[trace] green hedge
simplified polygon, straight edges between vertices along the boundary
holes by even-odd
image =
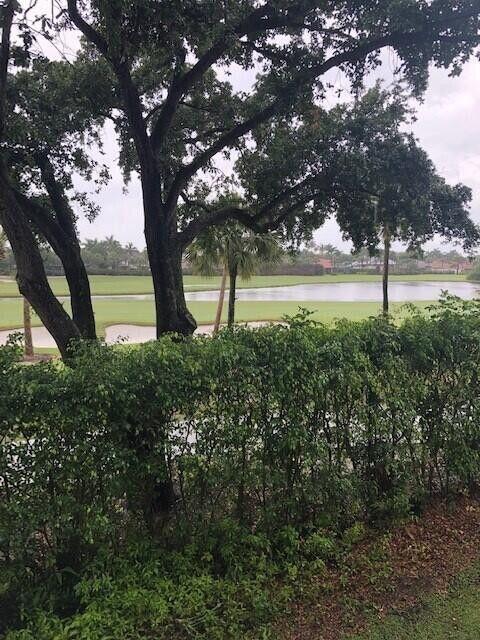
[[[417,510],[432,493],[447,496],[476,487],[480,479],[480,400],[478,390],[480,367],[480,320],[478,304],[449,298],[427,316],[414,314],[399,327],[380,317],[359,323],[341,322],[331,328],[311,322],[302,314],[285,326],[224,331],[215,338],[177,339],[168,337],[139,347],[109,347],[100,344],[80,347],[73,368],[54,362],[26,366],[18,362],[18,349],[13,345],[0,349],[0,600],[5,626],[20,624],[21,611],[54,611],[69,620],[80,605],[80,619],[100,630],[117,616],[141,627],[138,607],[153,607],[147,626],[155,637],[185,637],[172,620],[182,619],[175,607],[194,611],[185,618],[196,630],[192,637],[235,637],[253,619],[252,606],[263,620],[262,582],[271,578],[266,565],[301,553],[311,560],[327,558],[333,537],[359,521],[374,523]],[[103,553],[120,560],[139,538],[148,544],[150,563],[143,563],[142,588],[123,567],[114,584],[136,583],[138,602],[130,605],[137,613],[92,613],[87,604],[113,584],[102,568],[100,584],[94,569]],[[67,631],[58,618],[36,623],[34,635],[14,635],[19,638],[73,638],[120,637]],[[205,613],[221,602],[218,619],[232,627],[218,631]],[[155,604],[145,584],[161,575],[164,582]],[[239,575],[244,576],[242,596],[229,593]],[[199,603],[189,602],[193,580],[200,591]],[[124,589],[118,602],[130,602]],[[123,637],[151,637],[139,635],[124,631]],[[115,599],[111,592],[102,605]]]

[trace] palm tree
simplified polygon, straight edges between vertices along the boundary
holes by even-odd
[[[33,338],[32,334],[31,315],[31,308],[30,304],[24,296],[23,301],[23,313],[24,335],[24,352],[25,356],[30,357],[34,357]]]
[[[192,265],[194,272],[207,276],[213,276],[217,267],[222,267],[222,277],[214,329],[215,334],[219,329],[223,305],[227,275],[229,280],[228,326],[233,326],[235,319],[236,285],[238,276],[245,280],[250,279],[256,272],[260,264],[277,262],[280,258],[283,251],[278,241],[274,236],[257,234],[242,228],[236,222],[222,227],[211,228],[203,234],[189,247],[186,258]]]

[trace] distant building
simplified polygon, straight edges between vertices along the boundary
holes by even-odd
[[[325,273],[332,273],[334,268],[333,260],[324,257],[321,257],[317,258],[316,263],[322,266],[324,270]]]
[[[429,266],[427,262],[423,260],[412,260],[413,264],[416,269],[419,270],[423,271],[428,270]]]
[[[457,273],[463,273],[471,271],[473,268],[473,262],[471,261],[462,261],[464,262],[459,262],[457,266]]]
[[[459,274],[464,273],[472,269],[472,263],[466,260],[464,261],[459,261],[443,260],[433,260],[427,263],[427,269],[435,273],[446,273]]]
[[[369,258],[365,259],[358,260],[351,263],[351,269],[355,271],[366,271],[381,272],[383,268],[383,258],[374,256]],[[389,266],[394,267],[396,263],[394,259],[389,259]]]

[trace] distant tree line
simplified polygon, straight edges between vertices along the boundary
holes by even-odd
[[[331,265],[332,271],[339,273],[348,272],[354,269],[358,271],[372,271],[371,266],[377,266],[380,271],[384,258],[384,252],[381,248],[373,252],[364,247],[357,251],[344,252],[331,244],[317,244],[312,242],[292,257],[292,264],[318,265],[319,258],[325,258]],[[444,251],[436,248],[431,250],[419,250],[389,251],[389,256],[392,272],[400,274],[413,274],[429,272],[435,272],[435,267],[443,264],[445,268],[470,264],[474,267],[480,257],[471,254],[467,256],[456,249]]]
[[[131,243],[123,245],[111,235],[102,240],[94,239],[88,239],[81,244],[81,252],[87,271],[90,275],[101,274],[149,274],[148,259],[145,250],[140,250]],[[50,248],[45,246],[41,248],[41,252],[47,275],[63,275],[64,271],[60,260]],[[6,275],[15,273],[15,263],[12,251],[7,246],[4,257],[0,262],[0,273]]]
[[[260,275],[322,275],[326,270],[319,259],[324,257],[332,263],[332,271],[339,273],[348,272],[357,264],[356,271],[363,271],[358,266],[362,261],[366,264],[376,259],[380,268],[383,257],[383,251],[379,250],[373,258],[366,248],[353,252],[345,252],[330,244],[317,244],[313,242],[295,252],[285,252],[278,261],[258,265],[256,273]],[[89,275],[150,275],[146,249],[140,249],[131,243],[123,245],[111,235],[102,240],[96,239],[88,239],[81,244],[81,252]],[[461,264],[473,259],[456,250],[443,251],[438,248],[422,252],[408,251],[390,251],[393,273],[412,274],[430,271],[428,265],[436,262],[455,263]],[[60,260],[50,248],[44,246],[41,251],[47,275],[63,275],[63,269]],[[11,250],[7,245],[0,259],[0,275],[13,275],[15,271],[15,261]],[[183,260],[183,274],[192,274],[195,270],[188,260]],[[212,267],[212,275],[220,275],[222,269],[218,265]],[[480,270],[473,268],[476,273]],[[478,264],[477,257],[474,262]],[[426,267],[420,268],[424,263]]]

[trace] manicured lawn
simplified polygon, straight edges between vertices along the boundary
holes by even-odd
[[[250,320],[280,320],[286,315],[290,316],[296,314],[300,306],[315,312],[313,317],[317,320],[329,322],[337,318],[346,318],[354,320],[359,320],[378,313],[381,306],[378,302],[319,302],[271,301],[238,301],[236,307],[238,322]],[[99,334],[103,334],[105,325],[121,323],[148,325],[154,324],[154,305],[152,300],[97,299],[93,302]],[[21,300],[13,298],[0,300],[0,328],[6,329],[22,326],[22,305]],[[188,306],[199,324],[208,324],[214,321],[216,306],[216,302],[191,302]],[[37,327],[41,324],[37,316],[33,313],[32,324]],[[404,304],[392,304],[392,313],[397,312]],[[420,302],[419,306],[424,307],[432,302]],[[226,303],[224,309],[224,321],[226,318]],[[66,308],[70,310],[69,304],[65,303]]]
[[[253,287],[280,286],[310,283],[357,282],[380,281],[381,275],[345,274],[343,275],[306,276],[256,276],[248,281],[239,280],[239,287]],[[91,276],[90,281],[93,295],[147,294],[154,292],[150,276]],[[465,275],[437,274],[427,274],[425,275],[403,276],[391,276],[391,281],[465,281]],[[186,290],[218,289],[220,285],[220,277],[207,278],[199,276],[185,276],[184,281]],[[0,297],[15,297],[19,294],[15,281],[0,280]],[[51,277],[50,282],[55,295],[64,296],[68,295],[68,288],[64,277]]]
[[[414,614],[403,616],[393,616],[372,629],[368,633],[351,639],[352,640],[478,640],[480,636],[480,565],[475,569],[464,576],[449,594],[432,598]]]

